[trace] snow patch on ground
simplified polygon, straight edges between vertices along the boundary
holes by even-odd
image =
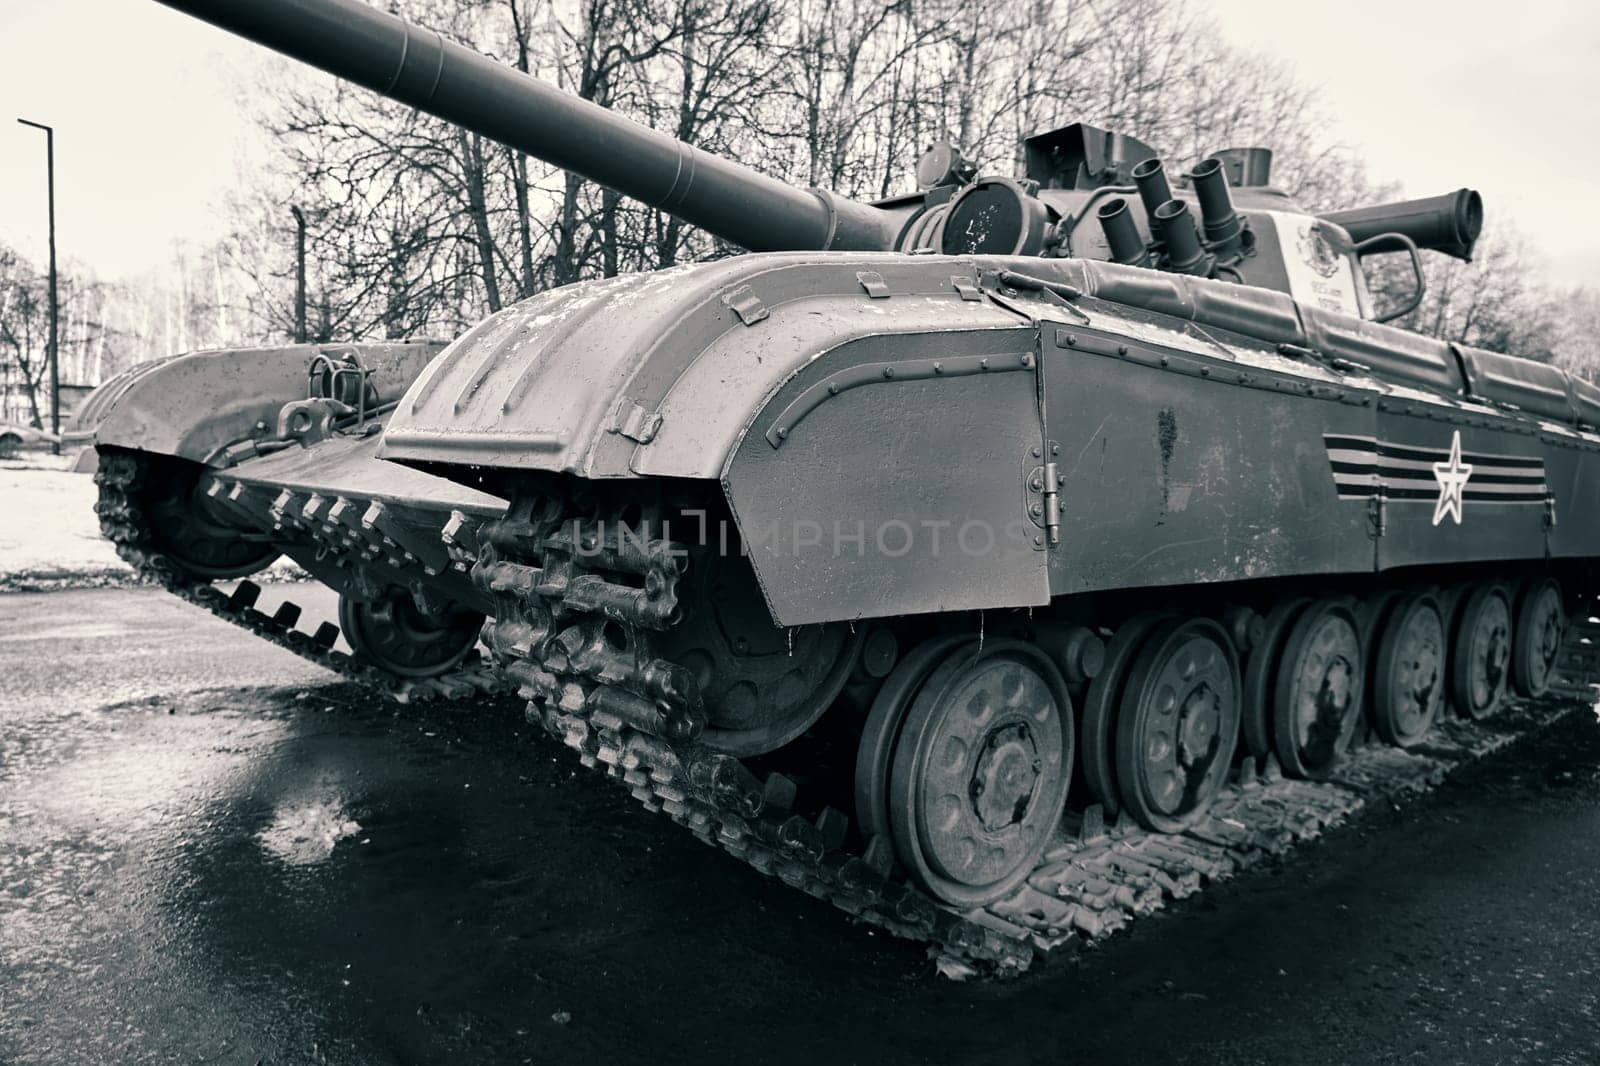
[[[112,545],[101,536],[93,509],[98,494],[92,476],[59,469],[41,469],[29,462],[0,463],[0,584],[10,577],[28,574],[125,575],[132,578],[128,568],[116,555]]]
[[[111,543],[101,536],[94,507],[98,494],[92,475],[69,472],[73,457],[29,453],[16,460],[0,462],[0,592],[132,585],[141,583],[129,567],[118,558]],[[282,559],[258,579],[292,580],[304,576],[301,569]]]
[[[279,806],[275,812],[273,822],[261,832],[258,839],[265,850],[289,865],[310,865],[327,859],[340,841],[354,836],[361,831],[360,824],[346,816],[342,801],[336,791],[329,789],[316,796],[297,800]]]

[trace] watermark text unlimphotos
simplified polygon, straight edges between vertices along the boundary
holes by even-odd
[[[586,526],[587,535],[576,539],[579,556],[596,556],[612,550],[662,551],[685,555],[694,547],[710,548],[725,556],[733,554],[822,558],[930,558],[951,557],[982,558],[1028,550],[1041,543],[1042,530],[1021,519],[1002,524],[974,518],[957,519],[922,517],[874,519],[791,520],[736,526],[729,520],[701,510],[685,510],[678,519],[635,524],[601,521],[598,528]]]

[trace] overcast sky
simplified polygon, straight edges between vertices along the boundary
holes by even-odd
[[[1587,284],[1600,276],[1600,229],[1593,209],[1600,158],[1600,5],[1554,0],[1345,0],[1338,4],[1279,0],[1196,0],[1238,45],[1280,57],[1319,90],[1338,123],[1332,135],[1364,153],[1373,178],[1401,180],[1411,195],[1430,195],[1470,184],[1484,193],[1488,223],[1515,218],[1560,284]],[[19,115],[56,126],[58,243],[61,258],[86,263],[104,278],[132,276],[165,263],[174,237],[205,240],[221,232],[221,204],[268,148],[240,111],[240,94],[273,63],[261,50],[147,0],[0,0],[0,237],[44,261],[44,134],[14,124]]]

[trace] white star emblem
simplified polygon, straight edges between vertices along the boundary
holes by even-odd
[[[1461,444],[1459,431],[1454,431],[1449,461],[1433,464],[1434,475],[1440,486],[1440,490],[1432,520],[1433,526],[1438,526],[1446,515],[1451,515],[1458,526],[1462,523],[1463,511],[1463,491],[1472,473],[1473,465],[1461,463]]]

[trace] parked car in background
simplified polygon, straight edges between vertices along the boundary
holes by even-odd
[[[60,442],[55,434],[19,422],[0,420],[0,458],[10,458],[26,447],[52,445]]]

